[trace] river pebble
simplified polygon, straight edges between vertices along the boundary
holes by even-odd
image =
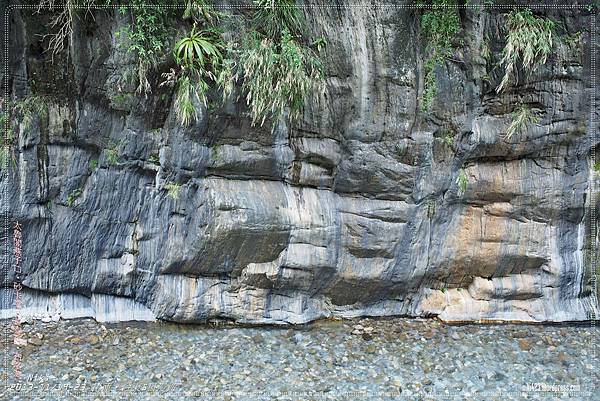
[[[53,322],[34,321],[21,325],[27,344],[10,348],[10,359],[18,352],[21,356],[22,377],[17,391],[13,368],[9,377],[10,388],[0,393],[1,400],[201,400],[372,400],[405,399],[426,400],[445,399],[500,400],[541,399],[600,400],[600,393],[591,386],[600,379],[594,349],[600,335],[599,328],[580,325],[447,325],[435,320],[394,318],[384,319],[324,320],[308,325],[290,328],[138,323],[101,324],[89,319]],[[5,333],[9,333],[10,325],[5,321],[0,323]]]

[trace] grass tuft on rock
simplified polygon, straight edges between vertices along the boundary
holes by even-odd
[[[506,139],[510,139],[515,133],[521,132],[529,126],[535,124],[539,122],[539,118],[530,107],[526,104],[519,104],[515,109],[512,114],[513,118],[507,129],[506,134]]]
[[[502,58],[499,64],[504,67],[504,75],[501,82],[496,90],[499,93],[505,90],[511,85],[518,81],[518,65],[521,64],[522,70],[530,72],[545,64],[552,51],[555,41],[555,22],[550,19],[536,16],[528,9],[522,10],[515,10],[506,15],[507,41],[502,53]]]
[[[460,30],[460,19],[458,13],[458,9],[454,7],[457,3],[456,0],[435,0],[427,2],[420,0],[417,4],[425,9],[420,18],[421,31],[426,41],[426,60],[424,64],[424,85],[421,103],[421,110],[426,111],[431,105],[437,94],[437,81],[435,73],[436,67],[442,64],[446,58],[450,56],[452,52],[452,42]]]

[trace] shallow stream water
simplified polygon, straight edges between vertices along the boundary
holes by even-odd
[[[592,326],[496,325],[447,325],[434,320],[393,318],[389,319],[327,320],[296,328],[182,325],[163,323],[139,323],[101,324],[89,319],[23,325],[23,335],[28,344],[17,347],[11,344],[3,365],[11,386],[0,395],[0,399],[91,400],[345,400],[413,399],[508,400],[537,399],[600,400],[600,389],[593,389],[599,378],[596,350],[600,329]],[[21,379],[17,387],[12,360],[17,351],[21,356]],[[8,321],[0,322],[4,334],[8,333]]]

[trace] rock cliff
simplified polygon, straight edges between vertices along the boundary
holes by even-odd
[[[8,89],[13,99],[36,93],[44,96],[48,113],[36,113],[27,121],[12,121],[17,139],[12,149],[14,160],[2,174],[2,209],[23,226],[23,281],[26,306],[65,317],[94,316],[99,320],[156,319],[195,323],[215,318],[251,323],[303,323],[322,317],[368,315],[437,316],[446,321],[501,320],[532,321],[585,320],[596,317],[597,307],[592,282],[591,249],[596,245],[590,217],[590,186],[595,177],[590,155],[599,142],[590,123],[591,96],[599,97],[591,82],[593,44],[590,33],[593,11],[575,7],[534,10],[557,21],[574,40],[557,42],[551,59],[504,93],[496,94],[497,76],[480,51],[486,37],[496,64],[504,47],[503,21],[507,8],[460,8],[461,38],[452,57],[435,68],[437,94],[428,110],[419,107],[424,88],[424,45],[416,10],[400,2],[395,5],[303,7],[311,38],[326,37],[324,90],[308,99],[299,122],[251,127],[243,100],[207,109],[197,123],[184,129],[175,121],[171,93],[155,85],[170,63],[161,61],[151,79],[156,90],[146,96],[135,94],[135,87],[121,87],[122,76],[136,61],[118,45],[115,35],[125,21],[114,9],[100,10],[76,21],[69,47],[52,61],[38,39],[48,30],[49,13],[14,8],[9,14]],[[524,102],[536,108],[540,121],[507,138],[515,102]],[[13,300],[4,301],[4,316],[11,316]],[[5,253],[12,251],[12,238],[2,240]],[[12,270],[2,276],[8,286],[15,278]],[[224,8],[224,12],[241,13],[241,8]]]

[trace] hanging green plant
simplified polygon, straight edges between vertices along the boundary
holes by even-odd
[[[540,66],[545,64],[552,51],[555,41],[554,35],[555,23],[552,19],[534,16],[530,9],[525,10],[513,11],[506,16],[506,25],[508,32],[506,45],[503,50],[500,65],[504,66],[505,72],[502,80],[496,91],[500,93],[517,81],[517,70],[519,61],[524,71],[532,71]]]

